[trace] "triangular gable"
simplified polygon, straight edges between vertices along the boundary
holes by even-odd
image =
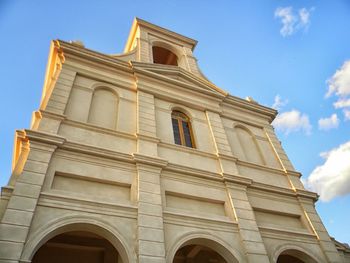
[[[203,77],[203,78],[198,77],[191,73],[179,67],[166,65],[135,62],[131,62],[132,66],[137,69],[155,74],[164,79],[172,80],[179,84],[189,85],[213,94],[220,97],[225,97],[228,93],[219,88],[209,81]]]

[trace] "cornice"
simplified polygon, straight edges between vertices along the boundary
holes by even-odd
[[[137,153],[133,153],[132,155],[134,160],[137,164],[144,164],[162,168],[167,166],[168,162],[167,160],[158,157],[152,156],[150,156],[142,154]]]
[[[254,169],[263,170],[267,172],[274,173],[274,174],[287,175],[285,171],[284,170],[275,168],[262,165],[261,165],[254,163],[249,162],[238,159],[237,158],[236,164],[239,165],[246,167],[252,168]]]
[[[258,227],[261,232],[263,237],[267,237],[280,239],[285,240],[286,236],[290,239],[294,239],[300,241],[301,237],[303,241],[307,241],[310,242],[315,243],[319,240],[317,240],[317,236],[313,234],[295,229],[291,230],[276,228],[272,227],[258,226]]]
[[[212,153],[201,151],[195,148],[192,148],[185,146],[174,144],[164,142],[160,142],[159,141],[158,146],[170,149],[193,154],[205,157],[210,157],[208,158],[216,159],[218,158],[217,155]]]
[[[176,164],[172,163],[168,163],[168,164],[164,169],[164,170],[178,173],[185,174],[201,178],[206,179],[223,182],[224,180],[221,175],[222,174],[207,171],[205,170],[190,167]]]
[[[132,155],[118,152],[102,148],[89,145],[85,145],[85,144],[67,141],[62,145],[61,144],[60,149],[67,150],[74,152],[86,154],[93,156],[101,157],[119,161],[125,161],[123,162],[133,163],[134,161]]]
[[[241,110],[244,110],[248,112],[258,113],[259,114],[268,117],[269,121],[272,122],[277,115],[277,111],[271,108],[261,105],[257,103],[251,102],[241,98],[228,94],[229,95],[225,97],[223,104],[224,105],[229,107],[233,107],[236,111],[237,109]]]
[[[291,196],[295,197],[296,195],[295,191],[292,189],[275,186],[258,182],[252,181],[252,183],[249,187],[249,188],[254,189],[261,190],[265,192],[268,192],[280,194],[287,196]]]
[[[126,62],[115,57],[110,55],[108,55],[95,51],[73,44],[66,42],[62,40],[56,40],[56,46],[57,44],[59,50],[65,58],[65,61],[69,56],[73,56],[77,57],[102,64],[116,68],[126,71],[131,72],[131,70],[128,62]]]
[[[50,145],[54,145],[59,146],[63,144],[66,140],[65,138],[58,135],[48,133],[37,131],[25,129],[24,131],[26,136],[29,140],[30,141],[35,141],[43,143]]]

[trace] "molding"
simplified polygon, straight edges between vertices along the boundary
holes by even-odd
[[[136,138],[139,139],[151,142],[158,143],[160,142],[160,139],[159,138],[146,135],[138,133],[136,133]]]
[[[38,110],[40,111],[36,111],[42,116],[39,117],[44,117],[57,120],[62,121],[63,121],[68,118],[67,117],[66,115],[63,115],[48,111],[49,110]]]
[[[29,140],[29,142],[31,141],[35,141],[51,145],[61,146],[66,140],[64,137],[54,134],[47,133],[43,132],[26,129],[24,131],[26,136]]]
[[[106,128],[98,126],[88,123],[78,121],[70,119],[66,119],[61,123],[63,124],[79,128],[87,129],[88,130],[105,134],[121,137],[125,138],[130,139],[136,140],[136,135],[134,134],[123,132]]]
[[[54,41],[57,43],[59,52],[62,52],[67,61],[67,54],[69,58],[69,55],[79,57],[85,59],[89,62],[96,62],[99,64],[104,64],[108,66],[120,69],[125,71],[132,72],[130,68],[129,63],[114,57],[110,55],[108,55],[95,51],[76,45],[58,39]]]
[[[235,185],[231,185],[230,183],[238,184],[241,185],[248,186],[252,185],[253,181],[252,179],[240,176],[238,176],[230,174],[223,173],[224,181],[228,183],[227,186],[230,188],[235,187]]]
[[[313,192],[302,189],[295,189],[296,195],[299,197],[311,199],[315,202],[318,200],[319,196],[318,194]]]
[[[236,163],[238,160],[238,158],[233,156],[221,153],[218,153],[216,154],[219,159],[222,159],[234,162]]]
[[[136,69],[141,70],[140,72],[146,73],[144,71],[150,72],[152,75],[155,74],[163,79],[167,79],[167,82],[171,81],[172,83],[196,90],[198,90],[197,86],[201,87],[208,91],[210,94],[214,94],[217,97],[223,98],[229,94],[218,87],[214,84],[207,80],[199,77],[188,71],[182,68],[177,66],[158,64],[147,63],[141,62],[131,62],[132,66]],[[171,75],[179,77],[181,79],[175,79],[168,76]],[[188,82],[181,81],[183,79]]]
[[[294,240],[298,242],[306,241],[306,242],[318,244],[318,240],[316,235],[307,232],[295,230],[290,230],[271,227],[266,227],[258,226],[258,227],[261,232],[262,237],[278,239],[285,240],[283,241],[290,240]]]
[[[91,213],[98,214],[107,215],[137,219],[137,206],[120,204],[105,202],[94,201],[86,199],[74,197],[69,197],[66,195],[56,193],[48,192],[42,192],[39,199],[38,206],[56,208],[68,210],[78,211]]]
[[[295,191],[292,189],[275,186],[258,182],[252,181],[252,183],[249,187],[253,189],[262,190],[265,192],[269,192],[281,194],[287,196],[291,196],[295,197],[296,195]]]
[[[191,153],[197,155],[205,157],[208,157],[217,160],[218,158],[218,156],[216,154],[202,151],[196,148],[186,147],[188,146],[179,145],[171,143],[164,142],[160,141],[158,144],[158,146],[166,148],[183,152]]]
[[[254,169],[263,170],[271,173],[283,175],[287,175],[285,171],[281,169],[270,167],[267,166],[254,163],[242,160],[237,158],[236,164],[239,165],[246,167],[252,168]],[[239,167],[238,168],[239,170]]]
[[[207,179],[223,182],[224,180],[221,175],[221,174],[199,169],[181,165],[176,164],[172,163],[169,163],[164,169],[164,170],[178,173],[183,174],[185,174],[202,178]]]
[[[237,106],[240,110],[244,110],[250,112],[258,113],[269,118],[270,122],[274,121],[273,120],[277,115],[277,111],[271,108],[261,105],[257,103],[254,103],[238,97],[228,94],[225,98],[224,102],[222,102],[228,106],[233,106],[235,110]]]
[[[196,81],[192,84],[184,82],[162,75],[153,72],[146,69],[141,68],[137,68],[133,67],[135,73],[137,78],[137,73],[141,74],[150,78],[151,78],[153,82],[155,79],[159,81],[164,85],[165,82],[168,85],[174,86],[177,88],[181,87],[182,88],[188,91],[189,90],[196,93],[196,95],[200,94],[201,96],[205,95],[210,97],[213,101],[213,97],[214,95],[217,99],[219,104],[225,97],[226,96],[222,94],[217,91],[218,90],[214,90],[208,85],[204,85],[200,82]],[[138,89],[142,90],[143,88],[138,86]],[[204,88],[199,88],[199,86],[204,86]],[[149,92],[148,88],[147,91]]]
[[[134,160],[137,164],[144,164],[159,167],[166,167],[168,163],[168,161],[164,159],[158,157],[145,155],[137,153],[133,153],[132,155]]]
[[[75,152],[87,154],[91,156],[103,157],[104,158],[132,163],[133,161],[132,155],[124,153],[114,151],[89,145],[67,141],[60,147],[60,149]]]
[[[228,217],[208,217],[202,216],[204,217],[195,216],[185,213],[170,211],[166,209],[163,212],[163,218],[164,224],[170,224],[182,226],[186,226],[194,228],[210,229],[218,231],[233,232],[238,233],[238,223],[233,221]]]

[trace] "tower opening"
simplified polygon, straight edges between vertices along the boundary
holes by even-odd
[[[178,65],[177,61],[178,59],[176,55],[172,52],[164,48],[156,46],[153,46],[152,50],[153,52],[153,62],[157,64],[172,65],[176,66]]]
[[[94,233],[82,231],[73,231],[71,232],[67,232],[56,236],[52,238],[40,247],[34,256],[32,262],[35,263],[43,263],[47,262],[54,263],[59,263],[63,262],[68,263],[82,262],[89,263],[116,263],[114,262],[123,263],[116,249],[109,241]]]

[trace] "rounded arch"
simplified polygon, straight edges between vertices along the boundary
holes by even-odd
[[[283,244],[279,246],[277,246],[272,255],[272,258],[273,262],[277,263],[278,257],[281,255],[289,255],[297,258],[305,262],[306,263],[325,263],[325,261],[317,255],[306,249],[304,247],[293,244]]]
[[[121,234],[108,223],[100,218],[96,218],[77,216],[68,216],[66,217],[57,219],[51,221],[37,229],[31,236],[26,243],[23,249],[21,260],[26,261],[31,261],[38,249],[49,240],[57,235],[72,231],[85,231],[94,233],[104,238],[110,242],[119,253],[124,263],[136,262],[136,254],[128,248],[126,241]]]
[[[113,87],[106,85],[99,85],[96,83],[92,86],[93,92],[91,98],[90,107],[88,117],[88,122],[102,127],[112,129],[116,129],[117,125],[118,114],[119,102],[119,96],[117,92]]]
[[[184,113],[189,119],[189,121],[191,121],[192,123],[194,116],[195,118],[194,113],[193,113],[188,109],[186,107],[174,104],[171,104],[169,108],[170,112],[177,111]]]
[[[233,125],[233,128],[235,132],[238,137],[239,143],[244,154],[246,160],[250,162],[256,163],[264,165],[266,164],[266,162],[264,158],[260,147],[254,134],[249,128],[244,125],[238,123]]]
[[[160,47],[166,49],[170,51],[176,55],[179,60],[181,56],[181,51],[177,48],[174,46],[162,41],[158,40],[154,40],[152,41],[151,42],[151,47]]]
[[[200,245],[212,248],[216,252],[221,256],[229,263],[233,263],[238,262],[243,263],[247,262],[239,251],[233,248],[229,244],[217,237],[213,235],[213,233],[202,231],[195,231],[193,232],[187,233],[177,238],[173,245],[168,249],[166,257],[166,263],[172,263],[176,253],[178,250],[187,245]]]

